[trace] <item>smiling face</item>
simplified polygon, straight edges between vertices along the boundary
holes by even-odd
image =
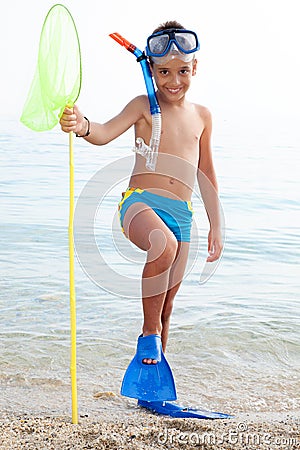
[[[170,102],[176,102],[184,100],[185,95],[189,88],[191,83],[191,77],[196,74],[197,59],[187,63],[179,59],[173,59],[161,65],[157,64],[153,64],[152,71],[158,91],[159,96],[165,101]]]

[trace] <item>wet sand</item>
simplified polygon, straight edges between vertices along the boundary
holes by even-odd
[[[237,450],[241,449],[256,450],[260,449],[265,450],[295,450],[300,448],[300,412],[284,413],[245,413],[237,414],[234,419],[219,420],[175,419],[155,415],[137,407],[135,411],[130,411],[122,417],[118,414],[106,412],[99,416],[89,415],[80,416],[78,425],[72,425],[70,416],[33,416],[25,414],[17,415],[10,413],[2,413],[0,419],[0,450],[22,450],[26,449],[39,450],[73,450],[96,449],[125,450],[164,449],[208,449]]]

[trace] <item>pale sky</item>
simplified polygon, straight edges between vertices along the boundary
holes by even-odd
[[[152,0],[141,4],[140,0],[124,1],[69,0],[63,3],[70,11],[75,21],[79,34],[83,59],[83,83],[78,105],[94,120],[107,120],[112,113],[117,113],[131,98],[145,92],[142,73],[133,56],[107,36],[115,30],[141,49],[145,48],[146,38],[157,25],[166,20],[176,19],[188,28],[197,32],[201,46],[198,56],[198,72],[193,81],[191,96],[193,101],[204,104],[220,114],[225,111],[248,112],[275,115],[296,119],[299,115],[300,93],[299,85],[300,75],[299,49],[300,41],[298,0],[213,0],[184,2],[177,0],[170,1]],[[11,0],[3,5],[0,18],[1,80],[1,115],[19,118],[23,107],[36,66],[40,33],[45,16],[54,2],[46,0]]]

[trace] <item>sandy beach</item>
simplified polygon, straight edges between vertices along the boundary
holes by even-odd
[[[127,449],[137,450],[165,448],[170,449],[180,449],[185,448],[235,450],[241,449],[254,450],[260,449],[265,450],[294,450],[300,448],[300,439],[299,432],[300,418],[299,413],[268,414],[264,413],[243,413],[232,419],[218,420],[175,419],[154,415],[144,410],[137,408],[121,418],[117,413],[110,415],[106,412],[103,416],[95,417],[87,415],[79,416],[79,425],[71,424],[71,418],[67,416],[47,416],[15,415],[8,413],[2,413],[0,421],[0,450],[21,450],[26,449],[35,450],[69,450],[102,449],[118,450]]]

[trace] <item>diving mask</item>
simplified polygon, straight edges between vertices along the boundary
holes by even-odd
[[[153,62],[157,64],[162,64],[176,58],[183,60],[185,62],[191,62],[194,56],[193,53],[200,49],[200,45],[196,33],[190,30],[170,28],[172,29],[163,30],[155,33],[147,38],[146,55],[150,57]]]

